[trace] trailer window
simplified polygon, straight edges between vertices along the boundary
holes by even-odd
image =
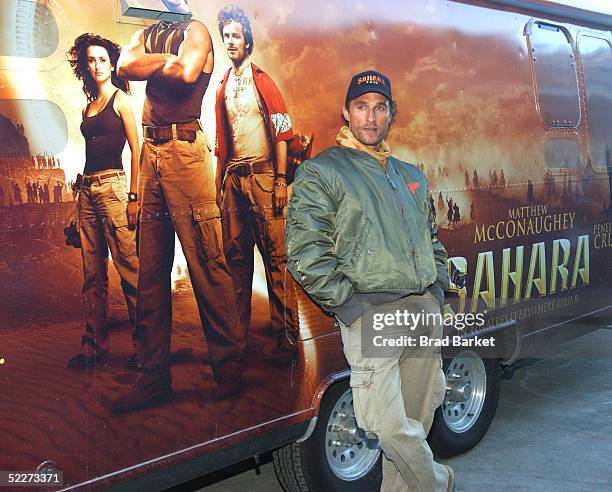
[[[589,156],[594,167],[607,167],[607,158],[612,150],[612,49],[609,42],[603,39],[589,36],[582,36],[579,41],[579,49],[583,66],[589,127]]]
[[[575,169],[579,167],[580,159],[580,149],[577,141],[569,138],[551,138],[546,140],[544,146],[544,156],[546,165],[550,168],[558,168]]]
[[[59,44],[59,32],[57,23],[50,9],[44,5],[35,1],[25,0],[3,0],[0,12],[0,56],[4,56],[28,58],[46,58],[55,52]]]
[[[536,22],[528,26],[528,35],[534,69],[536,76],[537,97],[540,114],[546,126],[553,128],[576,127],[579,122],[580,114],[579,97],[575,62],[570,35],[561,27],[546,23]]]

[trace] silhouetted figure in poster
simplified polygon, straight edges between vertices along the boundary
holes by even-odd
[[[439,191],[437,203],[437,206],[438,210],[442,211],[445,208],[444,201],[441,191]]]
[[[554,196],[555,190],[555,176],[553,175],[552,174],[550,178],[551,186],[551,194],[553,194]]]
[[[528,202],[532,202],[534,197],[534,193],[533,184],[531,180],[528,180],[527,189],[527,200]]]
[[[453,207],[453,203],[452,199],[449,199],[447,203],[448,203],[447,215],[448,227],[450,228],[452,224],[453,220],[453,214],[454,212]]]
[[[466,168],[464,175],[464,185],[466,189],[470,187],[470,178],[467,170]]]
[[[15,204],[19,205],[23,203],[22,202],[21,190],[18,183],[14,182],[13,185],[13,190],[14,200]]]
[[[496,187],[498,184],[498,176],[496,170],[493,170],[492,174],[491,181],[492,186]]]
[[[501,169],[499,177],[499,186],[501,187],[505,187],[506,183],[506,181],[503,168]]]
[[[27,203],[32,203],[34,202],[33,195],[33,191],[31,183],[27,182],[26,185],[26,189]]]
[[[460,220],[460,210],[458,204],[455,203],[453,207],[453,223],[457,225],[459,224]]]
[[[478,174],[476,168],[473,173],[472,184],[474,189],[479,187],[479,179]]]

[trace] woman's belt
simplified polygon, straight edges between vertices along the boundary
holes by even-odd
[[[87,187],[91,186],[92,184],[101,182],[102,180],[111,178],[116,177],[120,177],[125,175],[125,172],[121,170],[116,170],[118,171],[114,171],[102,174],[90,175],[84,175],[83,177],[82,186]]]

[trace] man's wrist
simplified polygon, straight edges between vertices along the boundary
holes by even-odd
[[[444,303],[445,296],[444,294],[444,290],[440,282],[436,281],[435,283],[428,287],[428,289],[427,289],[440,303],[442,306]]]

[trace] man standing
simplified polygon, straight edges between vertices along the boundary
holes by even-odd
[[[349,125],[341,129],[337,137],[338,144],[299,166],[287,215],[286,242],[288,254],[288,269],[305,290],[322,308],[334,314],[340,323],[344,352],[351,369],[351,381],[357,423],[369,436],[378,438],[384,456],[382,490],[448,491],[454,488],[453,469],[435,462],[426,440],[435,409],[444,399],[445,381],[441,366],[440,349],[427,346],[407,347],[387,358],[368,356],[367,338],[368,320],[365,311],[440,313],[445,288],[449,285],[445,249],[437,239],[435,222],[430,211],[426,178],[416,167],[392,157],[385,139],[395,112],[389,78],[373,70],[354,75],[348,90],[342,115]],[[421,322],[414,332],[434,338],[443,336],[440,317],[431,327]]]
[[[18,183],[17,182],[13,182],[13,190],[14,200],[15,204],[19,205],[23,203],[22,202],[21,190]]]
[[[124,48],[118,63],[119,75],[130,80],[147,80],[146,95],[143,112],[144,140],[141,154],[138,197],[140,206],[139,253],[140,265],[137,300],[136,335],[141,347],[137,356],[145,372],[129,394],[117,400],[113,408],[115,412],[127,411],[159,403],[171,398],[170,349],[172,318],[171,272],[174,259],[174,232],[178,235],[187,263],[210,356],[214,378],[219,385],[217,394],[220,399],[239,390],[243,364],[244,339],[238,333],[232,280],[222,251],[220,215],[216,202],[210,150],[199,121],[203,97],[208,86],[214,62],[210,33],[200,21],[188,20],[174,23],[161,22],[136,32],[128,46]]]
[[[218,27],[232,65],[224,77],[216,98],[217,158],[217,198],[222,214],[224,252],[232,274],[242,333],[246,333],[250,321],[255,243],[261,254],[265,268],[270,309],[271,328],[276,342],[262,349],[263,357],[275,363],[283,364],[295,360],[297,331],[295,296],[290,285],[286,285],[286,255],[283,238],[287,197],[286,169],[287,165],[287,143],[293,136],[291,124],[282,96],[269,75],[252,63],[250,56],[253,50],[253,38],[249,19],[239,7],[226,7],[218,13]]]

